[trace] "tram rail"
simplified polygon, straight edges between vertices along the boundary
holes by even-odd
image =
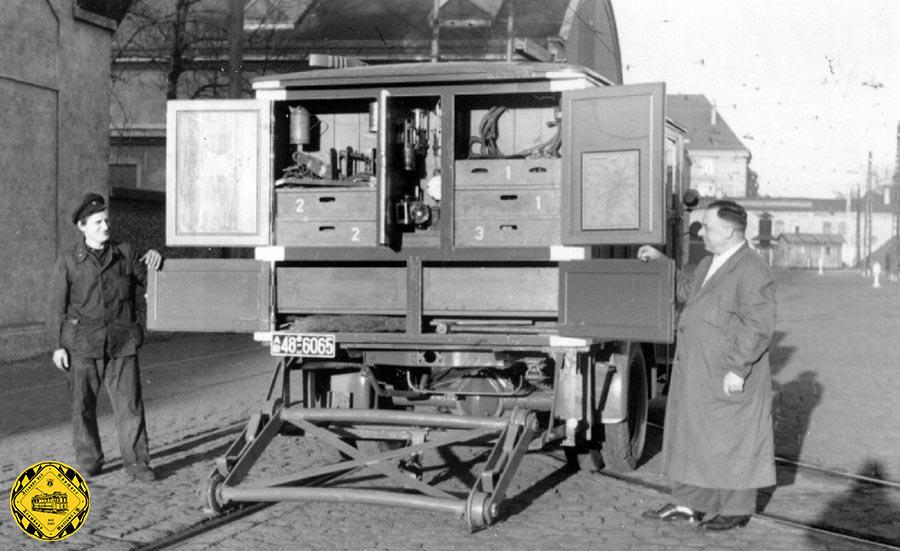
[[[134,551],[153,551],[171,548],[248,516],[258,513],[276,504],[274,501],[242,504],[168,534],[158,539],[136,546]],[[822,522],[810,522],[770,512],[759,512],[754,516],[767,521],[816,534],[836,541],[866,546],[879,550],[900,551],[900,539],[886,538],[856,530],[827,525]],[[882,487],[893,491],[900,489],[900,483],[835,470],[779,457],[776,463],[836,478]],[[632,475],[602,471],[594,474],[667,494],[669,489],[666,485],[640,479]],[[168,446],[179,450],[199,439],[207,440],[213,436],[219,438],[231,435],[241,428],[237,425],[197,434]],[[549,452],[531,452],[540,460],[556,467],[567,462],[556,450]],[[313,485],[325,485],[333,474],[318,481]]]
[[[821,523],[810,523],[780,515],[758,511],[754,516],[780,524],[849,542],[871,546],[874,549],[900,551],[900,539],[893,540],[842,528],[825,525]],[[602,471],[595,474],[603,477],[610,478],[657,491],[668,495],[670,488],[662,484],[653,483],[623,474]],[[546,456],[549,461],[566,462],[562,458],[551,456]],[[858,478],[836,471],[831,472],[849,478]],[[875,479],[870,479],[872,484],[885,482]],[[883,484],[888,487],[896,487],[894,483]]]

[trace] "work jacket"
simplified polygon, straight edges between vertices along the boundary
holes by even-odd
[[[713,258],[706,256],[690,277],[681,278],[678,292],[685,303],[677,325],[677,345],[666,409],[663,454],[666,473],[672,480],[701,487],[721,489],[748,489],[769,486],[775,484],[774,445],[771,406],[773,397],[768,356],[768,349],[773,335],[776,315],[775,284],[768,266],[745,244],[718,269],[704,285],[703,281]],[[743,392],[727,395],[723,388],[724,377],[730,371],[746,379]]]
[[[89,250],[82,239],[73,248],[59,256],[51,284],[50,311],[48,317],[48,336],[53,350],[64,348],[71,354],[78,357],[97,358],[135,355],[143,340],[143,329],[135,315],[135,288],[137,284],[146,285],[147,269],[129,244],[109,241],[106,250],[99,258]]]

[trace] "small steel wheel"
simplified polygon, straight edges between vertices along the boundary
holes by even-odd
[[[217,515],[222,513],[225,507],[222,503],[219,491],[225,479],[220,473],[216,472],[206,480],[203,495],[203,502],[204,508],[212,514]]]
[[[466,504],[465,519],[468,528],[470,532],[474,532],[483,528],[492,522],[490,511],[488,505],[489,495],[482,492],[473,492],[469,497]]]

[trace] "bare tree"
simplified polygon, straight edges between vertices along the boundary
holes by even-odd
[[[147,72],[165,75],[165,99],[209,97],[227,97],[229,82],[230,17],[231,0],[135,0],[116,34],[112,53],[113,85]],[[250,74],[259,74],[265,71],[278,50],[275,46],[279,38],[277,32],[258,26],[254,31],[243,33],[242,39],[253,51],[254,67]],[[278,15],[277,7],[288,0],[269,0],[267,4],[273,16]],[[251,92],[246,78],[241,88],[245,94]]]

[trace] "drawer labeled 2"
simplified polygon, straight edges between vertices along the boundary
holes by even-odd
[[[560,227],[561,223],[559,218],[533,218],[503,219],[463,219],[457,218],[455,222],[455,245],[460,246],[487,247],[522,246],[547,247],[560,244]]]
[[[375,216],[376,208],[376,196],[373,189],[367,189],[360,190],[335,189],[315,190],[278,190],[276,194],[276,216],[283,219],[304,221],[321,220],[345,220],[364,219]]]
[[[302,222],[287,220],[276,220],[275,239],[276,245],[287,247],[343,247],[372,246],[376,245],[376,223],[372,220],[318,221]]]
[[[528,216],[559,215],[559,188],[527,189],[520,189],[486,190],[468,190],[458,191],[455,196],[456,200],[455,207],[457,217],[465,218],[499,216],[512,216],[523,215]]]

